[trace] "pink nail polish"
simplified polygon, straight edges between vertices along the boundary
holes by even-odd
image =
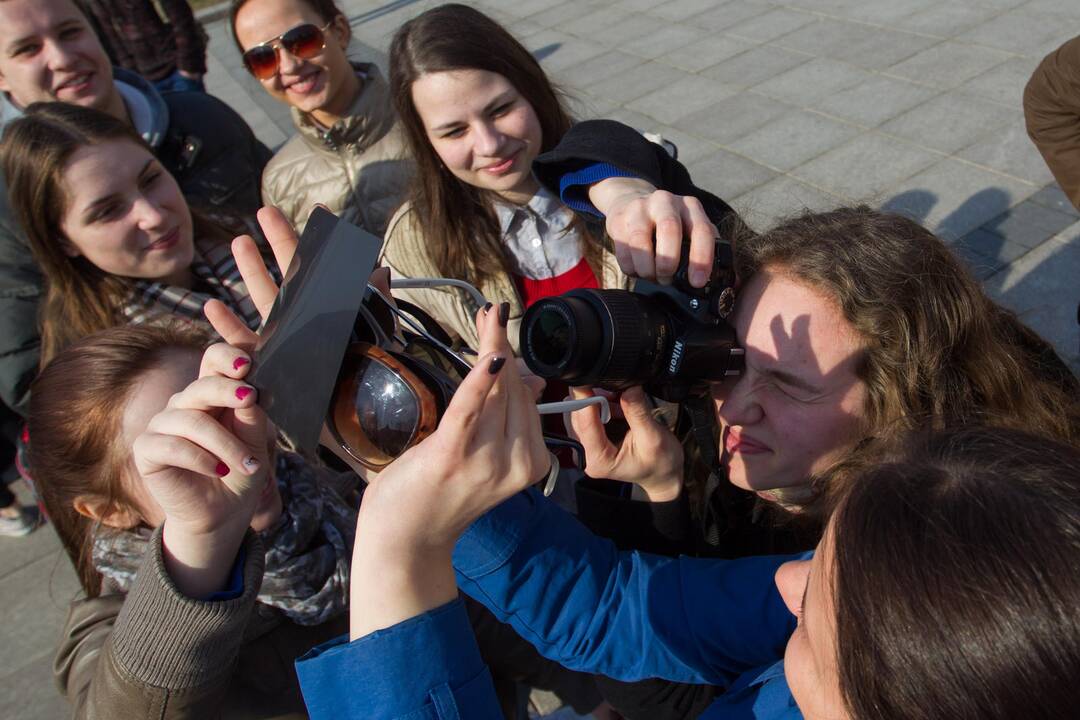
[[[233,365],[234,370],[238,370],[250,363],[250,359],[243,357],[239,357],[234,360]]]
[[[235,394],[238,399],[243,400],[247,397],[253,392],[253,388],[245,386],[243,386],[236,389]]]
[[[220,477],[224,477],[225,475],[229,474],[230,470],[228,466],[222,461],[219,461],[216,466],[215,470],[216,474]]]

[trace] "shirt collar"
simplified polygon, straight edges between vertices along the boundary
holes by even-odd
[[[525,205],[517,205],[497,199],[494,204],[501,234],[505,237],[515,230],[515,222],[524,214],[532,214],[545,221],[547,225],[560,229],[569,223],[569,213],[562,201],[541,185],[539,189]]]

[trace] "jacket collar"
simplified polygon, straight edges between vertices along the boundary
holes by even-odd
[[[113,72],[114,81],[120,93],[136,131],[153,148],[158,147],[165,138],[170,121],[168,108],[158,92],[151,83],[138,74],[115,66]],[[7,93],[0,93],[0,132],[9,123],[24,113],[10,98]]]
[[[348,147],[357,152],[362,152],[386,135],[396,121],[390,98],[388,86],[375,64],[352,62],[352,66],[363,82],[362,91],[347,111],[346,116],[329,129],[324,129],[310,115],[295,108],[290,108],[294,124],[308,143],[331,150]]]

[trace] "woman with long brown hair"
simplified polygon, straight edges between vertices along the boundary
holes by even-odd
[[[46,295],[40,311],[42,365],[78,338],[117,324],[150,322],[178,317],[205,326],[201,314],[205,301],[213,296],[227,303],[254,328],[259,320],[232,259],[228,242],[233,234],[221,225],[191,211],[176,182],[131,127],[102,112],[65,103],[43,103],[30,106],[24,115],[7,126],[0,148],[0,160],[13,209],[46,280]]]
[[[561,95],[532,55],[506,29],[479,11],[460,4],[448,4],[431,9],[400,27],[390,47],[390,88],[417,170],[408,200],[391,221],[386,234],[383,261],[396,277],[447,277],[470,282],[495,304],[506,303],[512,346],[517,347],[517,328],[525,308],[537,299],[579,287],[626,288],[630,284],[602,230],[575,217],[556,195],[542,188],[532,174],[532,162],[539,154],[555,147],[573,123]],[[478,307],[471,296],[455,288],[395,291],[425,309],[472,348],[479,341],[472,320]]]

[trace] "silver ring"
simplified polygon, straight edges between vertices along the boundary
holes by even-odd
[[[551,459],[551,465],[545,479],[542,492],[545,497],[550,496],[554,490],[556,485],[560,468],[560,464],[556,455],[549,450],[549,454]]]

